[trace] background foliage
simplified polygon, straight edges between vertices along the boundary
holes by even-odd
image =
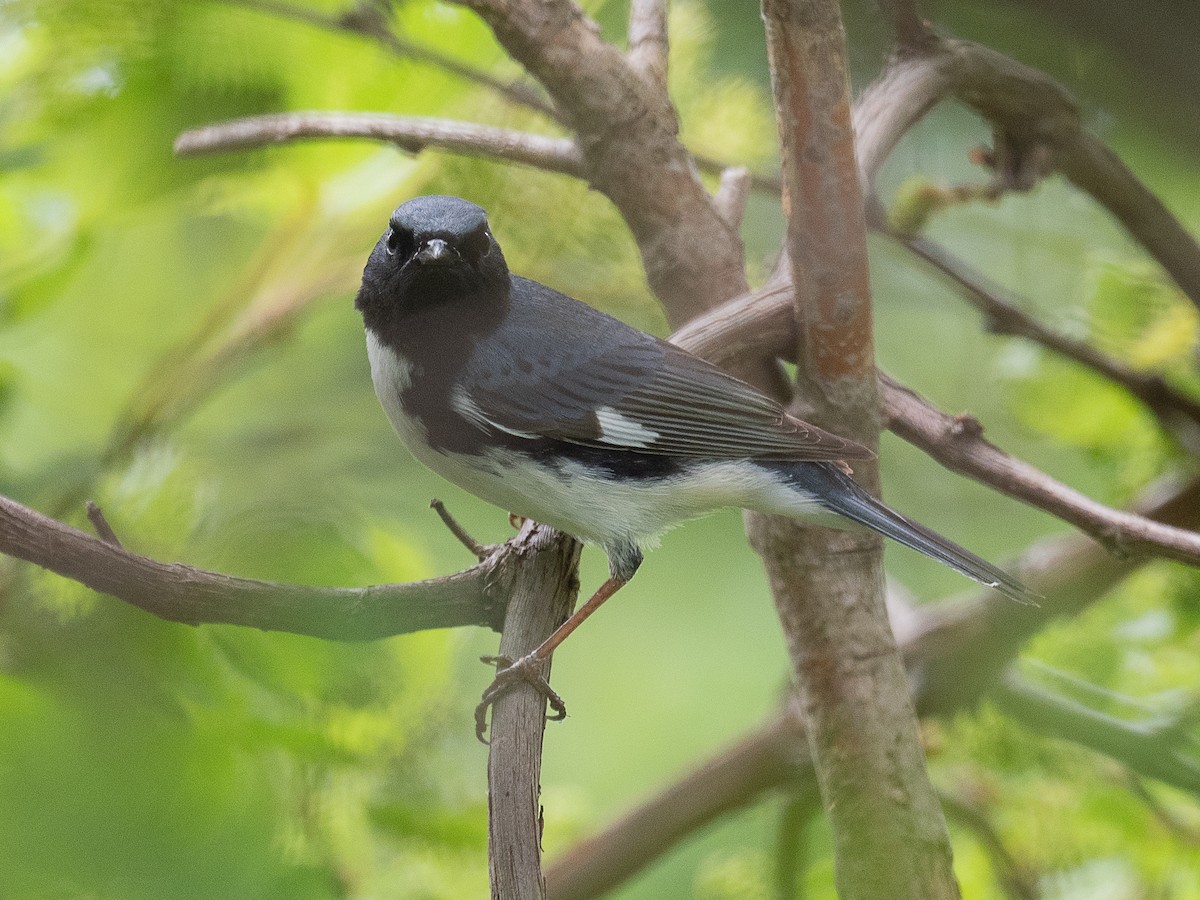
[[[464,567],[464,554],[426,508],[437,495],[483,540],[506,537],[506,517],[418,469],[399,446],[375,404],[351,297],[365,256],[395,204],[419,193],[457,193],[485,205],[512,267],[657,332],[666,327],[645,286],[634,245],[606,200],[563,177],[429,153],[415,159],[366,142],[326,142],[203,159],[175,160],[170,144],[182,128],[237,115],[313,108],[437,115],[546,131],[546,123],[436,69],[387,55],[373,44],[226,2],[0,2],[0,493],[79,523],[85,498],[100,502],[121,539],[137,551],[248,576],[318,584],[358,584],[425,577]],[[175,626],[0,557],[0,895],[15,897],[468,897],[486,892],[484,751],[471,734],[470,709],[489,676],[474,658],[495,648],[492,634],[433,632],[359,646],[229,628]],[[549,856],[767,715],[784,691],[785,656],[761,571],[730,512],[672,533],[622,598],[569,643],[554,672],[573,715],[548,733],[544,782]],[[1200,898],[1200,811],[1194,799],[1150,784],[1132,791],[1128,774],[1095,754],[1028,735],[988,707],[928,728],[935,783],[980,805],[1049,898]],[[889,244],[872,246],[880,364],[948,408],[976,411],[996,441],[1105,502],[1119,503],[1182,462],[1178,447],[1123,393],[1025,344],[984,335],[975,316]],[[1030,195],[946,211],[930,231],[1023,296],[1041,317],[1195,390],[1196,312],[1099,209],[1055,180]],[[1195,233],[1200,227],[1195,141],[1175,113],[1187,106],[1116,50],[1017,5],[973,3],[926,10],[938,22],[1047,69],[1084,98],[1089,120]],[[1069,693],[1081,678],[1103,687],[1089,702],[1129,719],[1169,713],[1192,701],[1200,679],[1199,578],[1178,566],[1153,564],[1080,619],[1048,630],[1026,650],[1026,673]],[[690,148],[769,171],[775,140],[759,20],[743,2],[674,3],[672,90]],[[943,471],[897,440],[884,439],[884,481],[893,504],[995,559],[1062,525]],[[725,819],[620,892],[619,897],[768,897],[776,801]],[[924,123],[902,144],[883,175],[887,193],[916,173],[943,183],[979,180],[965,153],[988,135],[967,113],[947,109]],[[509,78],[519,76],[474,17],[457,6],[414,0],[394,7],[400,33]],[[889,572],[921,601],[965,588],[955,575],[892,547]],[[879,68],[884,29],[868,3],[847,6],[860,87]],[[745,231],[754,276],[769,270],[782,222],[772,200],[755,198]],[[952,825],[964,895],[998,896],[994,873],[976,837]],[[808,881],[813,897],[832,896],[828,849],[818,832]],[[590,5],[613,37],[623,30],[621,3]],[[584,586],[602,578],[604,561],[593,551],[584,562]]]

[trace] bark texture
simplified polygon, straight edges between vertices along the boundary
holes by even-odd
[[[844,900],[957,898],[945,821],[928,779],[906,676],[884,608],[881,539],[871,535],[802,527],[792,521],[752,515],[748,524],[752,543],[763,558],[786,637],[808,727],[809,744],[834,839],[838,892]],[[763,7],[782,151],[790,260],[799,332],[799,394],[807,403],[798,414],[873,447],[878,445],[879,426],[865,220],[855,152],[844,35],[838,5],[830,0],[764,0]],[[856,465],[856,476],[869,490],[879,492],[877,465]]]

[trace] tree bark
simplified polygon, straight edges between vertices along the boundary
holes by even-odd
[[[927,777],[907,680],[884,607],[881,539],[871,535],[800,526],[791,520],[751,515],[748,525],[753,546],[762,555],[784,630],[808,726],[809,744],[834,839],[837,889],[843,900],[956,898],[960,895],[951,868],[951,850],[943,816]],[[854,149],[844,32],[837,3],[832,0],[764,0],[763,6],[783,161],[789,252],[797,303],[800,415],[874,448],[880,431],[863,204]],[[856,476],[868,489],[878,492],[878,466],[856,464]]]
[[[492,900],[544,900],[546,889],[541,867],[542,812],[540,802],[540,774],[547,699],[531,685],[518,685],[498,696],[492,710],[488,767],[489,869]],[[518,552],[529,555],[528,564],[516,569],[499,653],[515,660],[531,652],[572,612],[578,591],[578,563],[581,547],[576,540],[529,521],[515,541]]]

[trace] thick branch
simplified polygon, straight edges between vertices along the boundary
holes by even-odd
[[[515,558],[507,544],[484,562],[454,575],[412,583],[379,585],[362,588],[339,588],[281,584],[233,577],[177,563],[166,564],[133,553],[40,514],[5,497],[0,497],[0,552],[34,564],[129,603],[166,620],[190,624],[225,623],[348,641],[369,640],[426,629],[476,625],[498,629],[504,614],[504,586],[515,566]]]
[[[678,121],[664,94],[651,88],[620,51],[600,37],[599,28],[570,0],[460,0],[486,20],[504,47],[545,86],[578,139],[589,182],[611,199],[623,216],[641,250],[649,284],[663,303],[669,318],[675,325],[746,290],[741,239],[719,214],[700,181],[693,160],[678,139]]]
[[[582,174],[582,157],[571,140],[452,120],[384,115],[316,112],[296,112],[243,118],[186,131],[177,138],[174,150],[182,156],[250,149],[307,138],[369,138],[389,142],[408,152],[417,153],[427,148],[436,148],[466,155],[504,160],[555,172],[578,176]]]
[[[800,526],[793,521],[750,514],[747,526],[753,548],[762,556],[785,634],[807,724],[809,745],[833,835],[838,893],[846,898],[957,898],[945,822],[927,777],[907,680],[884,609],[881,540],[876,536]],[[800,410],[816,424],[876,447],[879,425],[865,222],[851,119],[849,80],[840,10],[833,0],[762,0],[783,166],[788,254],[795,294],[799,396],[813,408]],[[878,493],[878,468],[869,464],[855,468],[868,489]]]

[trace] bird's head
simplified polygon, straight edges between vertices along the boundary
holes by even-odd
[[[485,211],[473,203],[451,196],[424,196],[405,202],[394,211],[387,228],[368,259],[355,303],[369,326],[401,318],[406,314],[446,302],[476,301],[482,303],[502,303],[508,292],[509,272],[501,250],[491,233]]]

